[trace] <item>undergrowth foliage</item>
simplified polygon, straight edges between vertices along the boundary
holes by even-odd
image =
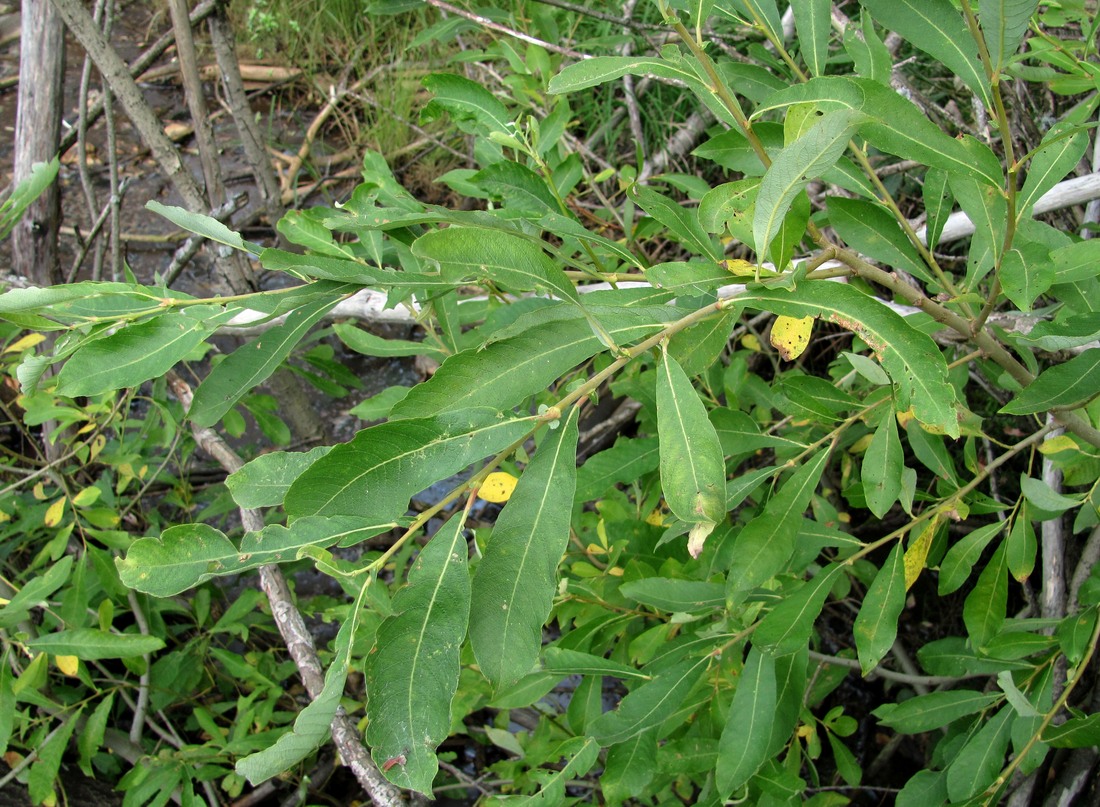
[[[123,779],[133,803],[217,777],[230,794],[296,768],[323,744],[351,669],[365,674],[364,737],[389,781],[428,795],[443,781],[436,748],[457,733],[499,746],[500,801],[723,804],[843,803],[862,787],[895,791],[898,805],[990,804],[1051,761],[1052,751],[1098,744],[1100,716],[1093,710],[1100,576],[1078,561],[1098,526],[1100,244],[1035,217],[1035,205],[1083,160],[1097,107],[1096,21],[1071,3],[863,0],[840,32],[822,0],[795,0],[790,31],[775,0],[659,4],[669,40],[655,56],[606,55],[570,62],[536,45],[495,44],[518,76],[509,99],[457,73],[429,75],[424,120],[446,117],[471,139],[476,166],[446,180],[485,209],[462,210],[422,204],[399,185],[381,155],[365,154],[362,182],[343,205],[293,212],[278,227],[299,252],[251,244],[215,221],[151,202],[166,217],[294,281],[275,290],[208,300],[127,281],[8,291],[0,300],[26,421],[83,428],[95,438],[65,437],[86,472],[84,490],[46,486],[0,503],[10,524],[42,538],[0,611],[7,657],[0,675],[0,744],[40,749],[34,796],[43,799],[77,725],[80,766],[106,773],[105,732],[122,710],[103,660],[158,680],[162,708],[218,668],[237,678],[238,693],[192,718],[209,737]],[[153,381],[149,405],[166,426],[160,447],[175,452],[182,409],[165,401],[162,377],[245,311],[260,313],[268,329],[211,368],[186,415],[195,427],[239,426],[252,392],[340,302],[373,293],[417,320],[422,340],[385,340],[348,321],[331,327],[349,349],[371,355],[432,357],[439,370],[414,388],[389,388],[358,409],[377,422],[341,445],[259,455],[226,481],[236,506],[267,509],[267,527],[240,535],[184,515],[132,537],[117,517],[121,493],[144,477],[119,422],[132,390]],[[256,598],[246,594],[219,622],[209,616],[209,579],[307,558],[349,595],[327,609],[340,620],[322,695],[289,727],[274,714],[288,670],[264,653],[246,663],[213,640],[220,631],[245,632]],[[583,93],[609,92],[623,76],[646,76],[685,88],[717,121],[696,154],[715,183],[669,172],[639,183],[631,166],[595,171],[571,134]],[[1018,137],[1012,81],[1073,95],[1031,144]],[[909,769],[863,783],[875,722],[881,735],[927,735]],[[637,402],[635,419],[608,448],[591,442],[593,404],[611,397]],[[480,485],[503,468],[519,478],[493,497],[506,502],[490,528],[470,514]],[[848,676],[864,676],[873,714],[847,715],[834,694]],[[463,472],[467,476],[424,512],[408,514],[412,495]],[[517,732],[507,714],[538,703],[536,727]],[[112,614],[138,599],[149,625],[118,623]],[[714,46],[713,31],[747,36],[744,52]],[[974,225],[960,248],[949,214],[958,207]],[[193,589],[194,624],[179,621],[176,596]],[[923,107],[893,85],[929,81]],[[38,352],[25,331],[54,333],[52,348]],[[371,540],[354,564],[331,552]],[[901,208],[917,199],[925,214],[916,223]],[[48,657],[71,679],[51,683]],[[957,122],[928,112],[963,107]]]

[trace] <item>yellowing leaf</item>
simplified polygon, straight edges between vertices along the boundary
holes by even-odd
[[[938,523],[938,515],[925,527],[915,541],[910,544],[905,553],[904,558],[905,585],[907,592],[916,581],[925,567],[925,564]]]
[[[70,676],[76,676],[79,669],[79,660],[76,656],[68,655],[57,655],[54,660],[59,670],[64,674]]]
[[[44,517],[44,525],[48,527],[55,527],[60,523],[64,510],[66,498],[62,497],[49,506]]]
[[[761,352],[761,345],[757,335],[749,333],[743,336],[740,343],[745,348],[754,352]]]
[[[849,447],[849,451],[854,454],[858,453],[862,453],[866,451],[870,445],[874,437],[874,433],[868,433],[857,440]]]
[[[645,519],[646,523],[652,526],[659,527],[665,526],[665,514],[660,508],[656,508]]]
[[[756,265],[751,262],[741,259],[729,259],[718,262],[720,265],[732,274],[739,277],[744,277],[755,276],[757,269]]]
[[[73,504],[77,507],[86,507],[97,502],[102,493],[101,489],[94,487],[87,487],[82,490],[73,497]]]
[[[3,352],[6,353],[16,353],[32,347],[42,342],[45,338],[45,334],[33,333],[23,337],[7,347]]]
[[[90,454],[89,459],[94,460],[107,444],[106,436],[102,434],[97,434],[90,443]]]
[[[771,331],[770,341],[784,359],[790,361],[799,357],[805,350],[808,345],[813,325],[813,316],[799,318],[784,316],[777,316]]]
[[[503,503],[508,501],[518,482],[517,478],[506,472],[494,472],[487,477],[478,490],[478,497],[488,502],[495,503]]]
[[[1043,441],[1039,447],[1039,451],[1044,455],[1052,455],[1069,450],[1078,450],[1078,446],[1075,440],[1069,435],[1061,435]]]

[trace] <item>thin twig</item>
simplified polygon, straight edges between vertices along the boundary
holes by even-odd
[[[934,686],[957,683],[963,680],[978,678],[989,678],[989,673],[977,673],[960,676],[936,676],[914,675],[890,670],[879,667],[868,673],[868,678],[879,677],[885,679],[913,685]],[[857,671],[862,670],[859,660],[823,654],[813,651],[809,651],[809,658],[816,661]]]
[[[591,58],[590,56],[568,48],[553,44],[500,24],[480,15],[469,12],[452,5],[444,0],[425,0],[426,3],[443,11],[454,14],[477,24],[487,29],[495,31],[531,44],[537,45],[553,52],[580,60]]]

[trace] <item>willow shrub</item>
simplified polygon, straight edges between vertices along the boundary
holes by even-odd
[[[859,788],[867,750],[848,747],[857,722],[828,698],[846,675],[885,676],[893,683],[873,713],[883,733],[927,734],[925,766],[903,784],[898,804],[991,803],[1017,774],[1035,772],[1056,748],[1087,746],[1100,739],[1100,717],[1074,709],[1074,689],[1097,649],[1100,578],[1095,574],[1053,610],[1019,609],[1032,581],[1051,586],[1038,563],[1037,524],[1063,528],[1072,547],[1098,526],[1096,396],[1100,388],[1100,246],[1034,218],[1034,204],[1082,160],[1098,95],[1089,47],[1048,34],[1034,2],[864,0],[862,26],[835,34],[827,0],[793,1],[795,36],[786,41],[775,0],[720,0],[661,10],[674,39],[654,57],[602,56],[550,70],[541,117],[459,75],[430,75],[427,119],[445,115],[474,138],[477,167],[448,179],[489,208],[463,211],[422,204],[401,188],[379,155],[366,154],[362,182],[345,204],[290,214],[278,227],[304,254],[256,246],[212,221],[157,205],[170,220],[240,251],[292,283],[246,297],[202,299],[132,283],[89,283],[4,294],[0,312],[17,325],[60,333],[54,354],[24,358],[23,392],[98,399],[163,375],[245,308],[264,313],[272,327],[218,363],[197,388],[189,418],[198,427],[217,427],[339,301],[369,289],[416,314],[422,341],[382,340],[350,322],[332,326],[350,349],[377,356],[431,356],[439,370],[412,389],[389,388],[357,410],[383,420],[340,446],[261,455],[227,480],[238,506],[268,509],[268,527],[234,538],[204,523],[182,523],[130,542],[115,562],[123,584],[156,597],[173,597],[215,576],[308,557],[351,593],[321,696],[276,743],[266,734],[235,768],[255,784],[294,767],[324,742],[350,668],[366,671],[365,739],[386,777],[402,787],[430,794],[439,774],[436,748],[480,709],[542,705],[538,728],[507,737],[504,721],[487,735],[512,754],[494,767],[512,793],[560,804],[598,788],[604,801],[780,804],[845,800],[821,784]],[[594,176],[566,142],[571,100],[628,74],[679,81],[720,123],[698,152],[730,177],[684,205],[672,188],[699,186],[683,177],[634,184],[630,169]],[[988,117],[989,139],[945,131],[893,87],[884,28],[919,49],[917,63]],[[1015,77],[1083,95],[1027,154],[1005,137],[1015,123],[1003,89]],[[635,425],[577,467],[579,425],[590,401],[610,394],[639,402]],[[504,464],[519,480],[491,529],[479,529],[473,549],[465,525],[475,490]],[[899,160],[921,185],[927,225],[918,233],[897,206],[902,186],[879,176]],[[706,43],[707,20],[727,30],[748,24],[766,43],[737,62]],[[956,205],[977,228],[955,261],[945,264],[939,240]],[[470,468],[473,473],[424,513],[408,515],[410,496]],[[348,567],[328,551],[390,532],[393,543]],[[50,649],[83,658],[96,651],[94,635],[59,627]],[[912,624],[917,591],[922,615],[946,614],[934,636]],[[660,239],[674,260],[653,264],[638,245]],[[773,353],[752,328],[774,314]],[[896,671],[895,647],[914,656],[919,670]],[[1057,490],[1040,472],[1044,461],[1065,476]],[[618,208],[574,204],[579,197],[615,199]],[[550,55],[531,46],[530,63],[551,68]],[[429,539],[423,528],[435,516],[447,519]]]

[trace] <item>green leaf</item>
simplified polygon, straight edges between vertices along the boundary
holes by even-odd
[[[1002,543],[980,574],[976,584],[964,603],[963,619],[973,646],[980,650],[999,632],[1006,618],[1007,600],[1007,571],[1006,546]]]
[[[784,148],[763,177],[757,197],[753,221],[754,248],[758,256],[766,255],[772,241],[778,232],[795,197],[809,181],[834,165],[846,149],[849,140],[866,117],[863,113],[855,110],[839,110],[824,114],[800,139]]]
[[[332,326],[334,332],[348,348],[362,355],[381,357],[398,357],[424,355],[442,361],[449,355],[441,349],[427,342],[419,342],[397,339],[388,339],[376,335],[351,323],[336,323]]]
[[[77,350],[68,360],[58,375],[57,394],[70,397],[91,396],[135,386],[164,374],[201,344],[230,315],[217,306],[201,306],[202,310],[167,314],[129,325],[107,336],[95,340]]]
[[[1006,64],[1015,54],[1027,29],[1029,21],[1039,5],[1039,0],[979,0],[979,14],[982,31],[995,75],[1002,72]]]
[[[407,395],[411,388],[403,386],[388,387],[377,394],[366,399],[351,409],[348,413],[362,420],[369,421],[381,420],[389,417],[393,407]]]
[[[1023,583],[1030,577],[1035,565],[1037,546],[1035,531],[1032,525],[1027,502],[1023,502],[1013,521],[1006,544],[1006,560],[1009,571],[1018,582]]]
[[[544,437],[529,465],[525,468],[511,497],[497,519],[483,557],[475,573],[471,614],[470,641],[482,672],[498,691],[530,672],[537,659],[542,642],[542,626],[549,615],[557,582],[557,569],[568,541],[570,516],[576,484],[576,456],[578,409],[572,408],[562,426]]]
[[[820,76],[825,74],[831,32],[831,0],[793,0],[791,4],[794,12],[795,26],[802,57],[813,76]]]
[[[960,751],[956,754],[947,770],[948,795],[952,802],[960,802],[977,795],[993,784],[1001,770],[1011,736],[1012,719],[1015,715],[1014,709],[1006,705],[978,731],[972,735]]]
[[[1081,505],[1083,500],[1079,497],[1066,496],[1053,490],[1048,482],[1021,473],[1020,478],[1021,491],[1030,503],[1043,510],[1060,513]]]
[[[348,283],[383,288],[452,289],[456,283],[437,274],[426,274],[377,268],[360,262],[314,254],[302,255],[273,248],[265,248],[260,256],[261,265],[267,270],[287,272],[296,276],[322,279],[344,284]]]
[[[349,517],[322,518],[308,517],[295,520],[288,528],[278,524],[266,526],[260,532],[247,532],[242,539],[239,550],[221,531],[202,523],[176,525],[165,530],[159,538],[142,538],[132,543],[125,557],[114,560],[122,582],[129,587],[159,597],[173,596],[214,577],[243,572],[266,564],[290,562],[299,558],[301,548],[308,546],[322,548],[359,542],[393,528],[396,523],[364,524],[362,519]]]
[[[430,122],[440,117],[441,113],[446,112],[459,122],[473,121],[489,132],[511,133],[512,121],[506,107],[482,84],[460,76],[444,73],[434,73],[425,77],[422,82],[426,90],[434,96],[420,112],[420,122]]]
[[[1098,616],[1097,608],[1093,606],[1077,614],[1065,617],[1059,624],[1055,632],[1056,637],[1063,652],[1071,665],[1075,665],[1079,663],[1085,654],[1096,626]]]
[[[929,283],[934,282],[927,267],[900,227],[896,219],[879,204],[863,200],[831,196],[827,203],[829,220],[839,236],[851,247],[861,253],[892,268],[903,270]]]
[[[942,596],[955,592],[968,579],[973,567],[992,538],[999,534],[1004,528],[1007,522],[999,521],[975,529],[957,542],[949,549],[941,562],[938,589],[938,593]]]
[[[1088,131],[1067,121],[1061,121],[1050,128],[1044,136],[1041,144],[1029,163],[1025,182],[1017,197],[1017,220],[1030,216],[1035,202],[1045,193],[1052,188],[1077,166],[1084,154],[1089,142]],[[1010,3],[1019,4],[1019,0],[986,0],[981,4],[999,6]],[[1034,8],[1038,0],[1023,0],[1023,5]],[[1024,17],[1023,22],[1025,30],[1031,10]]]
[[[524,165],[508,160],[502,160],[486,167],[472,176],[471,181],[504,199],[506,208],[523,211],[538,215],[558,212],[558,205],[545,179]]]
[[[412,245],[413,254],[423,259],[438,262],[443,278],[453,283],[475,279],[480,281],[487,280],[513,292],[543,291],[553,293],[558,299],[576,302],[579,300],[576,290],[563,271],[543,250],[538,244],[517,234],[469,227],[452,226],[445,229],[432,230],[419,237]]]
[[[861,0],[862,5],[867,8],[878,21],[942,63],[968,86],[988,109],[992,109],[988,82],[978,56],[978,48],[959,13],[949,0]]]
[[[777,702],[776,663],[773,655],[762,652],[755,644],[750,649],[743,669],[741,673],[719,742],[718,759],[715,775],[717,788],[724,797],[743,786],[759,769],[767,759],[772,732],[772,722]]]
[[[288,514],[295,517],[311,515],[355,515],[374,523],[394,520],[406,511],[411,496],[526,435],[534,427],[530,418],[502,419],[495,411],[469,410],[461,413],[430,418],[393,421],[361,430],[351,441],[337,446],[302,472],[286,492],[285,505]]]
[[[93,776],[92,757],[102,746],[114,701],[114,691],[102,698],[89,718],[77,738],[77,745],[79,752],[79,758],[78,763],[82,772],[87,776]],[[2,749],[4,743],[0,743]]]
[[[30,174],[20,182],[0,207],[0,240],[6,239],[27,208],[46,190],[56,177],[60,166],[59,158],[55,156],[50,162],[39,162],[32,165]]]
[[[637,735],[621,743],[612,746],[608,751],[604,771],[600,778],[600,787],[607,804],[618,804],[628,798],[635,798],[643,794],[657,771],[658,748],[655,734],[659,729],[654,729]]]
[[[555,646],[548,646],[543,651],[543,668],[549,672],[560,673],[563,677],[568,675],[601,676],[611,676],[624,679],[648,679],[649,676],[630,666],[592,654]]]
[[[797,651],[808,642],[814,623],[822,608],[836,577],[843,572],[844,564],[831,564],[787,596],[762,619],[753,637],[753,642],[770,653],[778,656]]]
[[[740,297],[749,306],[793,317],[818,316],[853,331],[870,346],[897,387],[898,409],[903,410],[911,404],[917,419],[954,437],[960,434],[954,406],[956,392],[947,381],[947,367],[940,350],[929,336],[913,328],[899,315],[876,299],[846,284],[823,281],[803,281],[793,290],[769,289],[752,289]]]
[[[1055,269],[1049,258],[1049,251],[1040,245],[1017,237],[1014,247],[1004,254],[999,269],[999,275],[1004,293],[1021,311],[1030,312],[1034,301],[1049,289],[1054,279]]]
[[[905,575],[902,546],[898,541],[867,592],[853,627],[853,631],[862,672],[865,676],[876,667],[893,645],[897,634],[898,622],[905,605],[906,596]]]
[[[392,783],[430,795],[438,764],[435,749],[451,732],[451,702],[459,685],[460,653],[469,620],[471,591],[467,563],[469,549],[463,532],[464,516],[458,515],[438,531],[419,554],[409,574],[408,583],[398,591],[393,600],[394,613],[379,625],[374,649],[366,658],[367,701],[367,742],[380,769],[389,760],[401,757],[405,760],[383,772]]]
[[[284,323],[268,329],[262,336],[244,344],[214,367],[195,392],[193,402],[188,414],[193,423],[200,427],[213,426],[248,392],[275,372],[313,325],[321,319],[340,300],[337,296],[330,299],[305,305],[288,314]]]
[[[1100,349],[1093,348],[1067,361],[1047,368],[1011,401],[1000,409],[1002,413],[1021,415],[1043,412],[1056,407],[1070,408],[1085,402],[1100,392]]]
[[[597,760],[599,753],[599,745],[590,737],[574,737],[563,742],[554,753],[556,763],[561,756],[569,759],[565,765],[555,764],[555,772],[544,781],[539,792],[532,796],[519,799],[515,802],[522,807],[535,807],[535,805],[549,805],[564,804],[566,786],[571,781],[583,777]]]
[[[362,587],[347,617],[342,624],[334,643],[334,657],[326,672],[322,690],[296,717],[292,730],[282,735],[273,745],[236,761],[235,770],[252,784],[257,785],[294,767],[319,747],[329,735],[330,726],[344,692],[353,641],[370,581],[366,581]]]
[[[664,196],[653,189],[635,183],[628,188],[629,195],[643,210],[662,224],[683,244],[694,253],[706,257],[715,262],[722,260],[722,254],[700,224],[698,211],[685,207],[680,203]]]
[[[625,56],[601,56],[577,62],[567,66],[549,80],[548,91],[553,94],[567,94],[618,79],[625,75],[639,75],[652,74],[660,78],[673,78],[692,84],[698,84],[698,77],[691,71],[659,58]]]
[[[313,216],[299,210],[288,210],[277,224],[276,229],[292,243],[299,245],[319,254],[352,260],[355,256],[346,245],[337,243],[334,239],[331,231]]]
[[[986,693],[963,689],[958,689],[915,696],[899,704],[885,704],[872,711],[882,724],[904,734],[917,734],[941,728],[960,718],[983,710],[1003,697],[1000,692]]]
[[[28,794],[33,804],[40,804],[55,796],[54,784],[59,772],[62,760],[72,734],[80,721],[84,706],[82,705],[79,709],[69,714],[63,723],[36,748],[37,758],[31,766],[27,779]]]
[[[765,582],[783,570],[791,559],[803,520],[803,516],[816,489],[828,460],[829,451],[819,451],[797,468],[778,492],[769,499],[762,512],[741,529],[735,541],[732,559],[727,575],[727,593],[740,601],[750,590]]]
[[[226,486],[237,505],[248,510],[281,505],[290,486],[308,467],[331,451],[334,446],[319,446],[306,452],[289,452],[281,451],[264,454],[250,461],[226,478]]]
[[[165,641],[158,636],[135,634],[118,634],[91,628],[77,628],[69,630],[62,630],[27,640],[26,644],[29,649],[54,655],[70,655],[86,661],[109,659],[132,658],[155,652],[165,647]]]
[[[1092,746],[1100,745],[1100,712],[1083,717],[1075,717],[1058,726],[1049,726],[1043,731],[1042,741],[1056,748],[1086,748]]]
[[[860,134],[865,137],[876,147],[886,152],[952,173],[971,177],[998,189],[1003,188],[1004,178],[1000,162],[989,148],[973,149],[944,132],[915,105],[892,89],[871,79],[828,76],[810,79],[807,83],[791,85],[777,92],[754,112],[754,116],[793,104],[815,102],[824,110],[851,109],[863,112],[870,120],[859,127]],[[879,0],[888,4],[894,0]]]
[[[868,507],[877,518],[883,518],[893,505],[901,491],[904,466],[903,452],[894,415],[891,411],[881,421],[865,454],[862,466],[862,480],[864,493]]]
[[[922,191],[922,198],[926,213],[926,226],[924,240],[930,250],[937,246],[945,224],[952,211],[953,198],[948,181],[948,172],[939,168],[930,168],[926,171]]]
[[[652,679],[633,690],[622,699],[615,710],[607,712],[590,725],[588,734],[602,746],[608,746],[624,742],[650,728],[658,726],[675,713],[689,692],[700,678],[707,666],[709,660],[705,657],[701,659],[681,661],[663,670]]]
[[[1097,274],[1096,268],[1100,260],[1100,239],[1077,242],[1054,250],[1049,254],[1055,268],[1054,284],[1074,283],[1095,278]],[[13,293],[9,293],[0,297],[0,302]]]
[[[725,585],[701,581],[682,580],[664,577],[648,577],[623,583],[619,590],[624,596],[646,605],[672,613],[689,613],[719,609],[725,605]]]
[[[707,416],[706,409],[687,376],[677,362],[665,351],[658,368],[657,391],[657,411],[662,489],[670,509],[682,521],[699,526],[689,541],[689,551],[696,557],[701,550],[703,541],[716,524],[725,519],[725,463],[718,437]]]
[[[620,436],[612,447],[588,458],[578,470],[575,502],[581,503],[593,500],[601,496],[615,484],[634,481],[657,468],[660,460],[658,438],[628,438]]]
[[[241,236],[213,217],[189,211],[179,207],[165,205],[150,199],[146,204],[146,208],[162,216],[183,229],[190,231],[208,239],[254,255],[259,255],[261,248],[254,244],[245,241]]]
[[[45,573],[32,576],[14,596],[4,605],[0,607],[0,628],[11,628],[24,619],[31,609],[45,605],[48,598],[69,581],[74,559],[71,555],[65,555],[54,564]]]
[[[3,656],[0,660],[0,754],[6,754],[12,732],[16,711],[16,698],[13,686],[13,672],[10,665],[10,654],[13,650],[9,647],[4,650]]]

